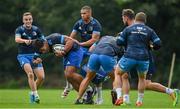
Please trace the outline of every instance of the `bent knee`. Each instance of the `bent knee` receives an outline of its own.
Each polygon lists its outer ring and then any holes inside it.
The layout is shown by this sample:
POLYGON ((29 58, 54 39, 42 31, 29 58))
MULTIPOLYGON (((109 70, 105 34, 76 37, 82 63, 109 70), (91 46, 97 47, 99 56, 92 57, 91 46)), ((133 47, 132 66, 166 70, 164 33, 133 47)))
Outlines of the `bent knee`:
POLYGON ((128 77, 129 77, 127 73, 124 73, 122 76, 123 79, 128 79, 128 77))
POLYGON ((34 75, 33 72, 29 72, 28 74, 28 78, 33 79, 34 79, 34 75))
POLYGON ((149 80, 146 80, 145 83, 145 88, 148 89, 151 87, 151 83, 153 83, 149 80))
POLYGON ((44 81, 45 77, 43 76, 41 76, 36 78, 40 81, 44 81))

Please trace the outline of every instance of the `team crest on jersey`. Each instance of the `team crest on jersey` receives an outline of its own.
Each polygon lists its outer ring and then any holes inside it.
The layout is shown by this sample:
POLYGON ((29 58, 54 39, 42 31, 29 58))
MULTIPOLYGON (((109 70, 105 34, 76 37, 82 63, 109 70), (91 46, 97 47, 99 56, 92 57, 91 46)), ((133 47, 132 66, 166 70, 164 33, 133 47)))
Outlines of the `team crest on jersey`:
POLYGON ((36 36, 37 34, 34 30, 32 33, 33 36, 36 36))
POLYGON ((79 30, 82 30, 82 27, 80 25, 79 30))
POLYGON ((93 26, 89 26, 88 29, 88 31, 93 31, 93 26))

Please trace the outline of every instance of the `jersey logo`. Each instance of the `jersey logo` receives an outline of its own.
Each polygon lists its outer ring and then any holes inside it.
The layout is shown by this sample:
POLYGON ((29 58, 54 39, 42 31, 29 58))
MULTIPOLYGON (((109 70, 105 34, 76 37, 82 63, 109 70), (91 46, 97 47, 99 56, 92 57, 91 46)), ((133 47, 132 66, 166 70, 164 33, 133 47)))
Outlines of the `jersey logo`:
POLYGON ((89 26, 88 31, 93 31, 93 27, 91 26, 89 26))
POLYGON ((144 28, 142 27, 137 27, 138 30, 142 30, 144 28))
POLYGON ((79 30, 82 30, 82 27, 80 25, 79 30))
POLYGON ((26 36, 26 33, 25 32, 21 35, 26 36))
POLYGON ((36 36, 37 34, 34 30, 32 33, 33 36, 36 36))
POLYGON ((68 64, 70 64, 69 60, 67 63, 68 64))

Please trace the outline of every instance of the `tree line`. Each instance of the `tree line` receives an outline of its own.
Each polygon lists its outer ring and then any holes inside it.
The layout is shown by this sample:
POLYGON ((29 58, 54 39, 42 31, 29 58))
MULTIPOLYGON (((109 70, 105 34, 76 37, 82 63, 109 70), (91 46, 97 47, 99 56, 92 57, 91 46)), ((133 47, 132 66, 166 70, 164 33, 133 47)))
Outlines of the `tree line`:
MULTIPOLYGON (((115 35, 119 32, 123 30, 124 26, 122 21, 121 14, 122 9, 127 8, 133 9, 136 13, 142 11, 147 14, 147 25, 154 29, 158 34, 162 41, 162 47, 159 52, 154 52, 157 69, 157 73, 154 75, 153 80, 160 82, 166 85, 168 80, 170 68, 172 53, 175 52, 176 54, 176 59, 174 72, 173 79, 173 87, 180 87, 180 81, 178 77, 180 77, 180 48, 179 44, 180 40, 179 34, 180 34, 180 0, 139 0, 137 1, 131 0, 73 0, 35 0, 1 0, 0 3, 1 4, 0 11, 0 49, 0 83, 1 81, 0 87, 5 88, 25 86, 26 82, 26 77, 21 69, 18 64, 19 64, 16 58, 17 54, 17 45, 14 40, 14 32, 17 26, 22 25, 22 14, 27 11, 32 12, 34 19, 34 24, 40 27, 45 36, 51 33, 57 32, 63 34, 69 35, 75 22, 80 18, 80 10, 82 6, 87 5, 91 6, 93 10, 93 17, 99 20, 103 28, 102 35, 115 35)), ((46 75, 46 83, 47 87, 51 87, 51 85, 54 87, 63 87, 64 76, 63 71, 62 58, 54 57, 51 53, 43 56, 46 75)))

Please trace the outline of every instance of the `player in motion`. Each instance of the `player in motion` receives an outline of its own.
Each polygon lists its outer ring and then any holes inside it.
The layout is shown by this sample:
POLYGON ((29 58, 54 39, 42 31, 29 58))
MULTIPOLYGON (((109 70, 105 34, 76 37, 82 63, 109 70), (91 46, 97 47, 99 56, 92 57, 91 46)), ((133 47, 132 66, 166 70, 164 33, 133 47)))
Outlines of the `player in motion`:
MULTIPOLYGON (((82 48, 75 42, 77 41, 73 39, 65 35, 64 35, 57 33, 53 33, 46 37, 46 40, 37 40, 33 41, 33 46, 34 46, 42 53, 46 53, 53 52, 56 56, 61 57, 63 57, 64 68, 65 76, 69 83, 71 83, 74 89, 75 89, 78 93, 80 84, 83 79, 83 77, 79 74, 77 72, 78 68, 80 68, 80 66, 82 59, 82 54, 83 56, 82 48)), ((88 104, 89 102, 90 101, 87 101, 91 99, 85 99, 88 104)), ((90 95, 86 94, 88 95, 86 96, 92 96, 90 95)))
POLYGON ((78 96, 76 102, 76 104, 81 104, 81 98, 91 80, 96 76, 96 73, 100 73, 99 71, 101 67, 102 67, 107 76, 108 74, 113 81, 114 79, 114 68, 117 63, 117 56, 122 56, 124 49, 116 44, 116 38, 112 36, 103 36, 98 43, 90 56, 87 66, 88 68, 86 77, 85 77, 81 83, 78 96))
MULTIPOLYGON (((175 90, 166 87, 160 84, 161 83, 153 82, 151 81, 152 77, 152 76, 156 71, 155 65, 155 61, 153 56, 152 51, 150 47, 150 44, 149 46, 150 50, 149 51, 149 67, 146 78, 145 83, 146 81, 145 87, 146 89, 155 91, 159 92, 166 93, 171 96, 171 97, 173 100, 173 105, 175 106, 177 104, 178 98, 178 91, 177 89, 173 89, 175 90)), ((131 73, 125 73, 122 77, 122 81, 124 85, 123 86, 123 100, 124 104, 130 104, 129 96, 129 92, 130 88, 128 77, 129 78, 128 74, 130 74, 134 72, 134 71, 129 72, 131 73)), ((134 24, 134 20, 135 14, 133 10, 131 9, 123 9, 122 13, 122 17, 124 25, 130 26, 130 25, 134 24)), ((112 96, 113 99, 111 100, 115 103, 117 97, 116 96, 112 96)), ((116 92, 114 91, 112 91, 112 95, 116 95, 116 92)))
POLYGON ((42 53, 54 52, 55 55, 59 57, 64 57, 63 60, 64 65, 65 77, 67 78, 68 82, 70 82, 75 90, 77 91, 79 90, 79 86, 82 80, 82 76, 77 73, 76 73, 78 68, 80 67, 80 64, 82 60, 82 50, 77 43, 72 40, 73 39, 67 36, 63 35, 62 35, 58 33, 53 33, 46 37, 46 40, 35 40, 33 43, 34 46, 42 53), (61 44, 60 46, 64 46, 64 50, 63 48, 58 50, 54 49, 54 48, 56 44, 61 44))
MULTIPOLYGON (((122 90, 120 86, 121 86, 121 82, 119 78, 123 77, 126 74, 132 70, 132 68, 135 68, 137 70, 139 79, 138 86, 138 98, 136 102, 136 106, 141 106, 143 103, 143 98, 144 94, 145 84, 146 73, 148 72, 149 64, 149 45, 151 41, 153 45, 153 49, 157 50, 158 49, 160 48, 161 44, 161 42, 159 38, 156 34, 152 29, 145 25, 146 19, 146 14, 142 12, 138 13, 137 13, 135 18, 135 22, 133 25, 126 27, 120 35, 117 40, 117 44, 126 46, 126 51, 123 56, 118 63, 115 73, 115 86, 117 94, 117 98, 118 98, 115 103, 117 105, 121 105, 123 102, 121 91, 122 90)), ((122 81, 123 85, 125 84, 122 81)))
POLYGON ((33 103, 38 103, 40 102, 40 98, 37 91, 37 88, 43 83, 44 77, 45 76, 43 67, 41 58, 39 57, 39 53, 31 44, 32 40, 36 39, 38 38, 43 40, 44 38, 43 34, 41 32, 37 26, 32 25, 33 19, 32 14, 29 12, 27 12, 23 14, 23 25, 20 26, 16 29, 15 34, 15 42, 18 43, 18 54, 17 58, 22 68, 25 72, 27 74, 29 86, 31 90, 30 95, 30 102, 33 103), (35 81, 35 77, 34 74, 35 74, 37 78, 35 81))
MULTIPOLYGON (((95 43, 95 42, 99 40, 100 36, 100 33, 102 29, 101 25, 98 20, 92 17, 92 10, 90 6, 83 6, 80 11, 81 17, 81 19, 80 19, 74 24, 73 29, 70 35, 71 38, 76 39, 79 32, 80 34, 80 36, 81 40, 79 44, 82 47, 83 51, 83 62, 87 61, 86 60, 89 56, 89 47, 95 43)), ((62 92, 62 96, 63 98, 67 96, 69 91, 70 91, 71 87, 71 85, 67 83, 63 93, 62 92)))

